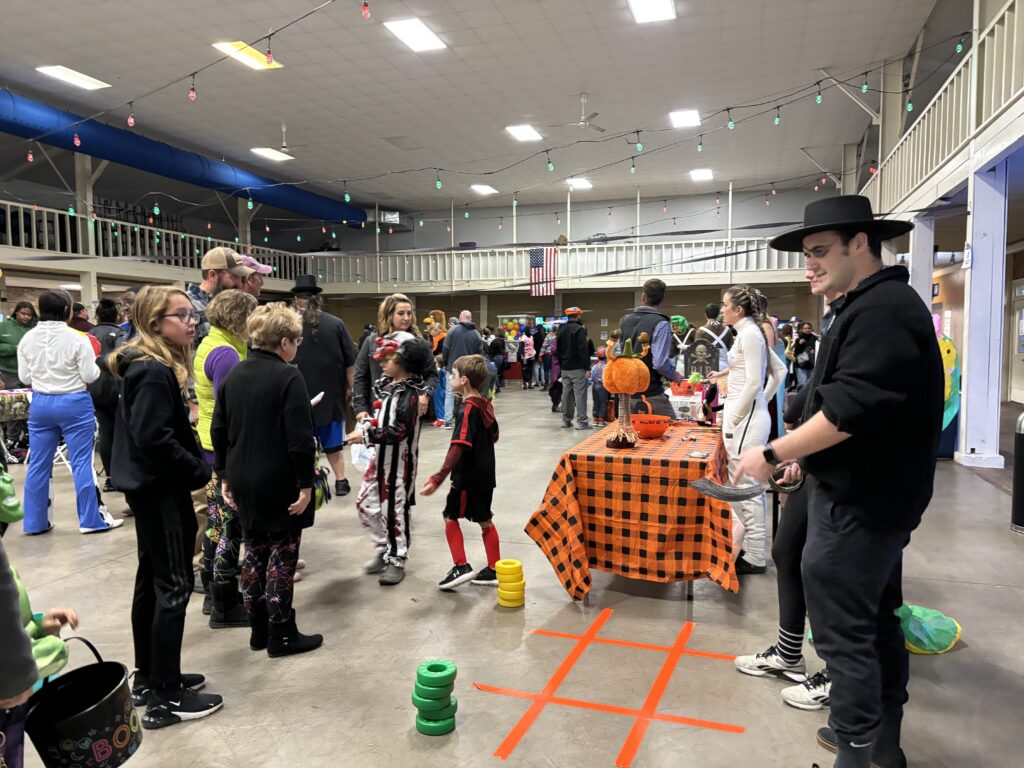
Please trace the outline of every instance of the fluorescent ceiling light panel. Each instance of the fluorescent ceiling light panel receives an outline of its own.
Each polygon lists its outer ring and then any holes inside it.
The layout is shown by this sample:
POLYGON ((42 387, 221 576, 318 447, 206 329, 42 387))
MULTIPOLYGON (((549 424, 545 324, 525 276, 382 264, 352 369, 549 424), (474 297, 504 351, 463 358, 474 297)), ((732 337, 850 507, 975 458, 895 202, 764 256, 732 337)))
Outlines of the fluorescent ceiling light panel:
POLYGON ((385 22, 384 26, 411 49, 415 52, 419 52, 442 49, 447 47, 443 41, 418 18, 413 18, 404 20, 385 22))
POLYGON ((700 113, 696 110, 689 109, 674 111, 669 113, 671 123, 674 128, 692 127, 696 127, 701 125, 700 113))
POLYGON ((504 129, 513 136, 517 140, 521 142, 532 141, 540 141, 543 137, 529 124, 508 126, 504 129))
POLYGON ((86 90, 96 90, 111 87, 108 83, 96 79, 72 69, 62 66, 42 66, 35 68, 37 72, 86 90))
POLYGON ((690 176, 693 181, 711 181, 714 177, 711 169, 694 169, 690 171, 690 176))
POLYGON ((211 44, 215 49, 254 70, 262 70, 283 68, 283 64, 274 59, 268 64, 265 51, 260 51, 241 41, 223 42, 211 44))
POLYGON ((676 19, 675 0, 628 0, 629 8, 638 24, 676 19))
POLYGON ((263 158, 277 162, 281 162, 294 159, 294 157, 290 155, 273 148, 265 147, 256 147, 251 148, 251 152, 263 158))
POLYGON ((498 190, 489 185, 483 184, 475 184, 471 185, 471 189, 475 192, 481 195, 490 195, 497 194, 498 190))
POLYGON ((592 184, 587 178, 571 178, 567 180, 567 184, 575 190, 587 190, 592 189, 592 184))

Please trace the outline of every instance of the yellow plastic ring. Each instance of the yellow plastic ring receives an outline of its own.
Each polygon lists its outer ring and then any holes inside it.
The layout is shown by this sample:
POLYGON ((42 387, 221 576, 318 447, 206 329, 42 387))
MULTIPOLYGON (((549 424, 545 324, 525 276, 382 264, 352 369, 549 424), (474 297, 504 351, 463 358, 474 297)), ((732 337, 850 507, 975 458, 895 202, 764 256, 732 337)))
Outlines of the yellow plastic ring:
POLYGON ((525 599, 525 595, 524 591, 520 590, 513 591, 505 590, 500 587, 498 589, 498 598, 510 602, 522 601, 525 599))
POLYGON ((508 601, 503 599, 499 597, 497 601, 499 605, 504 607, 513 608, 523 607, 525 602, 524 597, 516 601, 508 601))
POLYGON ((525 579, 511 580, 505 580, 499 577, 498 582, 498 588, 513 592, 517 591, 521 592, 525 590, 526 583, 525 579))
POLYGON ((508 559, 504 560, 500 560, 495 563, 495 571, 500 576, 517 576, 522 574, 523 570, 522 563, 517 560, 508 559))

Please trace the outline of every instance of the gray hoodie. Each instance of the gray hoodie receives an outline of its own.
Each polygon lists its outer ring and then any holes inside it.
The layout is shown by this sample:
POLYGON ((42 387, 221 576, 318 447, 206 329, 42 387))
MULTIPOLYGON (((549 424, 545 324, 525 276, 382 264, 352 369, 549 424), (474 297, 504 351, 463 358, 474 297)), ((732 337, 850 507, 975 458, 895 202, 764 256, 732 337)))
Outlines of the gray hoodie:
POLYGON ((443 346, 442 358, 445 369, 450 373, 455 362, 461 357, 466 355, 483 354, 484 350, 483 340, 474 323, 470 322, 461 322, 448 331, 443 346))

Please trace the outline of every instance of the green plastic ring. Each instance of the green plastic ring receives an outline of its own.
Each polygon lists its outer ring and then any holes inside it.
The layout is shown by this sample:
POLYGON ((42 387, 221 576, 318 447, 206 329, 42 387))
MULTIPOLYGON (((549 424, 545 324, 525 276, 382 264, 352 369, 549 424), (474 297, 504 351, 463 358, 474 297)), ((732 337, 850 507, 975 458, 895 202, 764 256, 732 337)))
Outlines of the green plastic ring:
POLYGON ((454 717, 458 709, 458 702, 456 697, 452 696, 450 705, 440 710, 419 710, 419 717, 424 720, 432 722, 442 721, 454 717))
POLYGON ((447 708, 454 697, 447 697, 439 699, 430 699, 420 696, 414 691, 412 694, 412 704, 421 712, 425 712, 438 711, 447 708))
POLYGON ((455 718, 452 717, 445 720, 437 721, 424 720, 421 716, 416 716, 416 730, 423 734, 434 736, 444 735, 453 731, 455 727, 455 718))
POLYGON ((456 681, 457 671, 455 664, 447 660, 438 659, 428 661, 420 664, 417 670, 417 682, 424 686, 431 687, 442 687, 451 685, 456 681))
POLYGON ((414 693, 421 698, 433 700, 446 699, 450 697, 454 689, 454 685, 448 685, 441 687, 424 686, 417 681, 414 686, 414 693))

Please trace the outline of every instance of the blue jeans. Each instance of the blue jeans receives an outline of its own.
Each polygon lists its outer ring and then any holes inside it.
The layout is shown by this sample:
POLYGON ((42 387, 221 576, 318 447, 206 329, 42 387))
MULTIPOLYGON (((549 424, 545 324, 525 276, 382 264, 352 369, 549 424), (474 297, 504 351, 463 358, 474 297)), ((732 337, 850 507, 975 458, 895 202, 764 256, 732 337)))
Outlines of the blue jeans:
POLYGON ((447 385, 448 375, 446 370, 442 368, 438 370, 438 382, 434 394, 434 399, 435 419, 444 421, 446 412, 447 385))
POLYGON ((29 417, 30 458, 24 488, 24 532, 35 533, 45 530, 50 523, 49 498, 49 485, 52 474, 54 457, 60 438, 64 437, 68 449, 76 493, 79 527, 92 529, 107 528, 107 523, 100 514, 93 467, 95 424, 94 408, 90 395, 84 392, 52 395, 34 392, 29 417))
POLYGON ((796 377, 798 386, 803 386, 809 381, 813 373, 813 369, 797 368, 795 369, 796 373, 796 377))
POLYGON ((607 408, 609 400, 609 393, 601 384, 595 383, 592 388, 593 410, 592 414, 594 418, 603 420, 607 419, 607 408))
POLYGON ((444 419, 445 425, 449 426, 453 424, 455 413, 455 394, 451 387, 451 372, 448 373, 445 389, 444 419))

